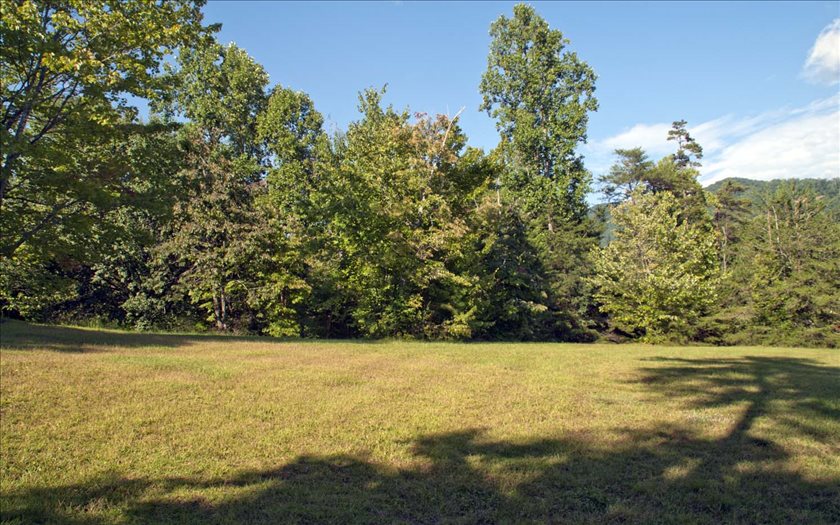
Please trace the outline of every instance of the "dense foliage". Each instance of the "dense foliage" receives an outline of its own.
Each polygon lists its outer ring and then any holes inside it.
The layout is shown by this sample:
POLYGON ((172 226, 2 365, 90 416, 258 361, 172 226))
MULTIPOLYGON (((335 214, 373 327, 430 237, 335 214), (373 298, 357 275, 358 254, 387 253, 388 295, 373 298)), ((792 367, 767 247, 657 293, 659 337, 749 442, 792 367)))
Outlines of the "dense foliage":
POLYGON ((732 181, 707 192, 696 182, 703 150, 680 120, 666 137, 674 142, 675 154, 653 161, 639 148, 616 151, 618 162, 599 182, 607 204, 590 207, 591 177, 577 148, 586 141, 589 114, 597 109, 594 70, 569 49, 569 41, 526 4, 493 22, 487 68, 480 80, 483 110, 496 120, 500 144, 489 153, 468 146, 457 116, 416 113, 383 105, 384 87, 359 94, 359 118, 344 131, 325 133, 323 118, 308 95, 282 85, 271 86, 265 70, 240 48, 216 42, 213 27, 202 26, 200 4, 184 1, 18 0, 2 3, 2 170, 0 180, 0 305, 4 315, 44 321, 100 322, 141 329, 217 330, 297 337, 406 337, 428 339, 592 340, 604 336, 625 339, 837 345, 840 328, 840 232, 836 183, 777 184, 765 192, 732 181), (129 100, 147 99, 152 115, 144 122, 129 100))
POLYGON ((637 190, 630 199, 615 208, 612 215, 616 226, 615 239, 595 255, 596 276, 592 279, 596 289, 595 297, 602 305, 602 310, 611 315, 611 322, 624 333, 640 337, 645 341, 655 341, 662 338, 686 337, 690 335, 690 329, 715 300, 718 270, 714 231, 704 226, 685 219, 681 214, 686 209, 672 193, 666 192, 644 194, 637 190))

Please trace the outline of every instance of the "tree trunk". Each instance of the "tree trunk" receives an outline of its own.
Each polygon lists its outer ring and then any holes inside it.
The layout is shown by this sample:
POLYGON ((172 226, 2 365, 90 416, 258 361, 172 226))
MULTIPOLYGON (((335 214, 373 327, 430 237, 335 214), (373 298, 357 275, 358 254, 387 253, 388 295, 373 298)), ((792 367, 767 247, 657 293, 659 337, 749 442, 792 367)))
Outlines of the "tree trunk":
POLYGON ((727 267, 727 252, 726 254, 728 244, 727 231, 725 226, 722 226, 722 245, 721 249, 722 263, 722 267, 723 273, 726 273, 727 267))
POLYGON ((227 320, 227 307, 226 296, 223 290, 221 293, 221 323, 222 329, 226 331, 228 329, 227 320))
POLYGON ((215 323, 216 329, 220 331, 227 331, 226 316, 226 304, 223 290, 217 295, 213 295, 213 303, 215 323))

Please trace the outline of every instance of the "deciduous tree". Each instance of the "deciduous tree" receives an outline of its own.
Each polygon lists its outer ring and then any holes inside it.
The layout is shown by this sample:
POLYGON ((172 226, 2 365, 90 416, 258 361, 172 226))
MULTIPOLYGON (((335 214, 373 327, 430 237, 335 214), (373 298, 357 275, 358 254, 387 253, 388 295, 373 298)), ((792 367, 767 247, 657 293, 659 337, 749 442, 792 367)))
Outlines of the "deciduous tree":
POLYGON ((685 338, 691 336, 692 328, 713 303, 716 296, 719 271, 715 235, 709 228, 681 219, 682 207, 680 201, 669 192, 643 194, 638 189, 629 200, 614 208, 613 217, 616 225, 615 238, 607 247, 598 249, 595 255, 596 274, 591 281, 596 289, 595 296, 615 327, 626 333, 650 342, 670 338, 685 338))
POLYGON ((201 25, 200 1, 168 0, 149 2, 142 0, 94 0, 72 1, 11 0, 0 4, 0 98, 2 105, 0 187, 1 257, 11 257, 25 245, 29 245, 29 257, 49 258, 68 248, 79 248, 79 242, 100 219, 101 212, 111 208, 126 194, 126 178, 132 176, 114 156, 112 145, 137 114, 125 96, 152 98, 169 87, 159 73, 160 62, 176 48, 190 46, 205 29, 201 25))
POLYGON ((501 17, 491 25, 491 42, 487 68, 480 84, 483 101, 481 108, 496 120, 501 139, 498 149, 502 162, 500 203, 513 207, 527 225, 528 242, 536 251, 548 292, 542 304, 552 312, 549 333, 561 338, 575 337, 571 332, 585 328, 587 307, 582 276, 588 266, 586 258, 598 235, 588 217, 588 208, 585 198, 590 186, 590 177, 576 148, 586 141, 587 114, 599 107, 594 96, 596 76, 591 68, 567 47, 569 43, 559 30, 553 29, 529 5, 515 5, 513 18, 501 17))

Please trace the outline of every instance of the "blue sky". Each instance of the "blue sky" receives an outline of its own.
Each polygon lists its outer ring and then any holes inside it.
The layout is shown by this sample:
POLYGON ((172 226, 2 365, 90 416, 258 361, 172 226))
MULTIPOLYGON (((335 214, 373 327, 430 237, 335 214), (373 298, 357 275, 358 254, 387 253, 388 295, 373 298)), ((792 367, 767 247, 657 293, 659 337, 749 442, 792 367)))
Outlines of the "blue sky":
MULTIPOLYGON (((560 29, 571 42, 570 48, 597 71, 600 109, 590 117, 589 144, 581 148, 595 176, 609 168, 614 147, 644 146, 656 158, 672 151, 665 139, 671 121, 684 118, 707 152, 700 180, 707 183, 730 175, 766 179, 782 177, 840 177, 840 2, 707 2, 641 3, 579 2, 531 3, 553 28, 560 29)), ((240 45, 268 70, 272 82, 309 93, 331 128, 344 128, 356 117, 357 92, 367 87, 388 84, 387 102, 416 111, 454 114, 463 106, 461 124, 472 145, 491 149, 498 141, 493 120, 477 110, 481 100, 477 87, 486 65, 490 23, 501 15, 511 15, 513 2, 367 2, 272 2, 210 1, 204 9, 206 21, 224 24, 218 39, 240 45)))

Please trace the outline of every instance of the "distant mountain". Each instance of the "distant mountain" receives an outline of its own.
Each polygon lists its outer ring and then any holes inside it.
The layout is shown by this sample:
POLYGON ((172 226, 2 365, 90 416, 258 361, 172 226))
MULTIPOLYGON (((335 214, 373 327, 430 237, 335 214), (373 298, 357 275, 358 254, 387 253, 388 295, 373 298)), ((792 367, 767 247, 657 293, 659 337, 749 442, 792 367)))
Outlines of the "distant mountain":
POLYGON ((826 179, 783 179, 764 181, 740 178, 727 178, 710 185, 704 189, 712 193, 717 193, 726 181, 735 182, 746 188, 741 197, 753 203, 758 203, 762 195, 774 193, 782 184, 794 183, 799 189, 809 190, 826 199, 828 208, 840 212, 840 178, 826 179))
MULTIPOLYGON (((781 179, 766 181, 732 177, 721 180, 704 188, 708 192, 717 193, 727 181, 737 182, 746 189, 741 195, 741 198, 746 199, 754 205, 759 205, 762 195, 774 193, 782 184, 795 183, 798 188, 812 191, 826 200, 827 208, 835 214, 840 216, 840 178, 826 179, 781 179)), ((613 238, 614 225, 611 219, 610 206, 603 203, 599 203, 590 206, 590 216, 603 221, 603 230, 601 238, 601 246, 608 244, 613 238)))

